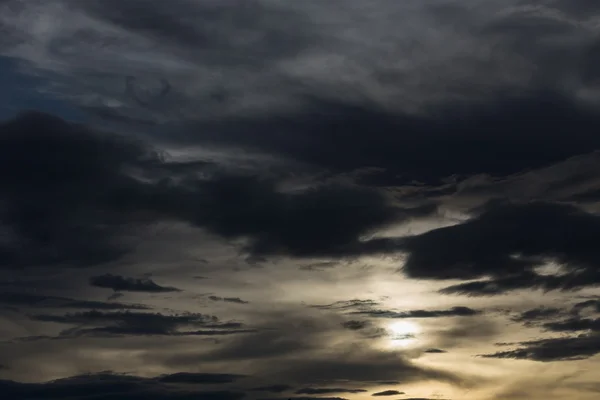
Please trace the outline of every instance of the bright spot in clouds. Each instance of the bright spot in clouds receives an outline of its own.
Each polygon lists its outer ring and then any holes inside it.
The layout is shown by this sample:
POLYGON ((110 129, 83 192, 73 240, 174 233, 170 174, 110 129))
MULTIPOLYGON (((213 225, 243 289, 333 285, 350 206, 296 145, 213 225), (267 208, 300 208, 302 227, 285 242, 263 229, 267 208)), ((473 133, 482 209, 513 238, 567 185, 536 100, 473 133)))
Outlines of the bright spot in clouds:
POLYGON ((415 323, 407 321, 397 321, 388 325, 387 329, 389 333, 392 346, 407 346, 413 344, 417 340, 417 336, 421 331, 420 327, 415 323))

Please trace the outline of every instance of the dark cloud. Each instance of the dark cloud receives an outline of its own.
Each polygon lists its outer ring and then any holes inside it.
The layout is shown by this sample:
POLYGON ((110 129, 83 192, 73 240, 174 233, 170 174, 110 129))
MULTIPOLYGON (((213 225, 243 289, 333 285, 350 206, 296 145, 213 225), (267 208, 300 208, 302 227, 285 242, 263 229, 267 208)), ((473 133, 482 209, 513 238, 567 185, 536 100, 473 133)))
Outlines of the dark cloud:
POLYGON ((401 400, 448 400, 446 399, 436 397, 434 398, 406 398, 401 400))
POLYGON ((231 239, 245 237, 249 239, 248 250, 255 255, 274 254, 284 254, 295 256, 341 255, 359 253, 365 250, 360 237, 392 222, 404 219, 404 211, 393 206, 385 196, 378 192, 354 186, 332 185, 320 185, 307 190, 293 193, 280 193, 273 182, 247 177, 222 176, 217 179, 200 183, 194 189, 198 194, 190 199, 196 203, 188 220, 225 238, 231 239))
POLYGON ((55 315, 43 314, 29 316, 34 320, 44 322, 51 322, 63 324, 70 324, 75 326, 61 332, 61 336, 66 337, 80 336, 131 335, 194 335, 198 336, 215 335, 223 335, 249 332, 245 330, 239 330, 242 324, 236 323, 232 324, 219 322, 217 317, 208 315, 191 313, 167 315, 159 313, 139 312, 104 312, 95 310, 85 312, 69 313, 62 315, 55 315), (190 330, 199 327, 203 329, 197 330, 190 330))
POLYGON ((402 395, 406 393, 395 390, 384 390, 386 391, 377 392, 372 394, 372 396, 387 396, 402 395))
POLYGON ((445 294, 461 294, 471 296, 488 296, 504 294, 511 291, 528 288, 542 286, 545 279, 533 272, 525 272, 512 275, 505 278, 495 278, 464 283, 450 286, 439 291, 445 294))
POLYGON ((354 171, 364 168, 379 168, 387 177, 386 184, 405 184, 415 181, 434 183, 452 175, 467 176, 486 173, 495 176, 504 176, 558 162, 575 155, 586 153, 600 145, 600 141, 594 133, 600 124, 600 114, 578 105, 568 97, 555 92, 542 91, 515 95, 503 96, 475 105, 455 107, 448 105, 425 116, 389 112, 366 105, 313 99, 300 111, 279 117, 275 123, 270 117, 263 119, 230 119, 196 127, 188 137, 190 141, 256 149, 278 154, 338 172, 354 171))
POLYGON ((326 261, 324 262, 319 262, 301 266, 300 269, 307 271, 320 271, 335 267, 335 266, 339 265, 339 262, 333 261, 326 261))
POLYGON ((277 393, 281 393, 283 392, 292 390, 294 388, 290 385, 282 384, 276 384, 274 385, 257 387, 250 390, 255 391, 266 392, 277 393))
POLYGON ((359 309, 375 307, 380 303, 373 300, 367 299, 363 300, 361 299, 351 299, 353 300, 338 301, 330 304, 320 305, 314 305, 310 307, 326 310, 338 310, 359 309))
POLYGON ((563 312, 559 308, 540 307, 532 309, 528 310, 512 318, 513 321, 518 322, 522 322, 528 324, 542 320, 558 316, 563 312))
MULTIPOLYGON (((147 399, 152 400, 190 400, 200 398, 210 400, 238 400, 244 398, 244 393, 234 392, 224 390, 216 391, 206 391, 201 389, 179 388, 169 385, 169 375, 158 378, 144 378, 132 376, 103 373, 70 377, 44 383, 23 383, 5 380, 0 382, 0 387, 4 395, 12 399, 34 400, 67 399, 75 398, 85 400, 117 400, 125 398, 133 400, 147 399)), ((199 384, 213 382, 193 382, 199 384)))
POLYGON ((359 393, 363 393, 368 391, 363 389, 341 388, 318 388, 306 387, 308 388, 303 388, 296 390, 296 394, 320 395, 326 394, 330 394, 359 393))
MULTIPOLYGON (((323 184, 292 192, 283 192, 275 182, 251 176, 211 175, 203 179, 195 178, 187 169, 175 168, 143 144, 106 133, 99 133, 45 114, 27 113, 0 126, 3 156, 0 168, 0 184, 4 184, 3 199, 5 239, 0 250, 0 262, 9 267, 45 264, 90 265, 115 260, 128 250, 134 228, 162 220, 181 220, 206 229, 226 239, 247 238, 247 251, 254 257, 270 254, 282 254, 296 256, 339 255, 378 251, 379 244, 372 246, 360 239, 380 227, 410 218, 412 211, 394 206, 390 198, 377 191, 346 184, 323 184)), ((159 290, 156 285, 112 275, 92 279, 96 285, 124 290, 142 289, 159 290)))
POLYGON ((103 288, 108 288, 117 291, 144 292, 154 293, 179 291, 179 289, 159 285, 149 278, 145 278, 139 279, 109 274, 105 274, 103 275, 90 278, 90 285, 103 288))
MULTIPOLYGON (((143 36, 154 42, 191 53, 188 57, 192 55, 214 63, 216 67, 225 61, 232 62, 239 68, 248 67, 263 67, 274 60, 291 55, 309 43, 309 36, 304 34, 305 30, 292 29, 303 22, 300 15, 284 8, 255 1, 237 3, 235 7, 225 4, 211 2, 203 3, 181 3, 171 7, 160 5, 148 7, 138 0, 112 1, 97 1, 93 0, 82 4, 76 1, 76 6, 83 8, 89 14, 104 21, 111 23, 129 32, 143 36), (243 43, 236 39, 241 35, 246 35, 253 39, 243 43)), ((86 38, 72 38, 74 42, 86 38)))
POLYGON ((137 310, 143 310, 150 308, 140 304, 131 304, 116 302, 107 302, 87 300, 80 300, 57 296, 50 296, 38 294, 26 293, 5 292, 0 294, 0 304, 8 306, 24 306, 38 308, 88 308, 100 310, 122 310, 126 309, 137 310))
POLYGON ((424 351, 425 353, 438 354, 447 353, 447 351, 440 349, 435 348, 431 348, 424 351))
POLYGON ((300 396, 296 396, 294 397, 288 397, 266 398, 261 398, 257 400, 348 400, 347 398, 337 397, 312 397, 300 396))
POLYGON ((542 326, 547 330, 555 332, 563 332, 588 331, 600 332, 600 318, 595 319, 591 318, 584 318, 575 317, 564 320, 544 323, 542 326))
POLYGON ((369 321, 349 320, 351 321, 346 321, 342 323, 342 326, 347 329, 352 330, 360 330, 365 328, 370 327, 370 325, 369 321))
POLYGON ((595 239, 600 233, 600 218, 571 205, 537 202, 523 204, 491 204, 478 216, 466 222, 449 227, 437 229, 420 235, 407 238, 403 245, 409 255, 402 270, 410 277, 426 279, 474 279, 486 277, 491 279, 464 283, 444 289, 444 293, 460 293, 474 295, 491 295, 524 288, 539 288, 545 290, 572 290, 600 283, 600 272, 598 268, 600 257, 595 239), (542 266, 548 261, 553 261, 563 266, 565 273, 540 275, 536 271, 536 267, 542 266))
POLYGON ((63 264, 88 265, 114 260, 123 254, 126 248, 121 236, 133 223, 145 221, 139 199, 145 195, 146 185, 129 175, 141 168, 149 168, 158 161, 157 155, 138 142, 118 136, 93 131, 46 114, 30 112, 19 115, 14 119, 0 124, 0 173, 2 229, 5 233, 0 249, 0 266, 10 268, 42 264, 63 264))
POLYGON ((521 343, 521 347, 514 350, 504 351, 485 355, 482 357, 493 358, 518 359, 526 359, 543 362, 579 360, 589 358, 600 353, 600 335, 596 332, 592 333, 582 334, 578 336, 543 339, 521 343))
POLYGON ((362 337, 366 338, 375 339, 387 336, 388 332, 383 328, 377 326, 369 321, 365 320, 350 320, 341 323, 342 327, 351 331, 355 331, 360 333, 362 337))
POLYGON ((232 303, 243 304, 249 304, 249 302, 241 299, 237 297, 221 297, 212 295, 208 297, 208 298, 213 301, 219 301, 232 303))
POLYGON ((428 318, 449 317, 453 317, 457 316, 460 317, 475 316, 481 313, 480 311, 472 309, 468 307, 460 306, 445 310, 414 310, 403 312, 376 309, 372 310, 356 311, 351 312, 351 314, 358 314, 381 318, 428 318))
POLYGON ((589 309, 591 309, 598 313, 600 313, 600 300, 596 299, 592 299, 577 303, 573 306, 573 307, 572 311, 578 314, 584 310, 589 309))
POLYGON ((203 373, 193 373, 181 372, 162 376, 156 379, 164 383, 171 383, 204 384, 215 384, 232 383, 244 377, 243 375, 227 374, 203 373))

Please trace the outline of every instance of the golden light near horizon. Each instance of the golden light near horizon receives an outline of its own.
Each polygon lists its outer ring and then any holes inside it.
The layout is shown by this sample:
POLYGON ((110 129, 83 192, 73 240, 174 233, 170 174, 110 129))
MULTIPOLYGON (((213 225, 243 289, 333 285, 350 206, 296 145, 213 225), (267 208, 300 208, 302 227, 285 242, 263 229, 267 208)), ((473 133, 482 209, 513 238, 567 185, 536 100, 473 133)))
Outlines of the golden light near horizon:
POLYGON ((388 325, 387 329, 390 334, 391 345, 395 347, 405 347, 415 343, 418 340, 417 335, 422 331, 419 325, 413 322, 407 321, 396 321, 388 325))

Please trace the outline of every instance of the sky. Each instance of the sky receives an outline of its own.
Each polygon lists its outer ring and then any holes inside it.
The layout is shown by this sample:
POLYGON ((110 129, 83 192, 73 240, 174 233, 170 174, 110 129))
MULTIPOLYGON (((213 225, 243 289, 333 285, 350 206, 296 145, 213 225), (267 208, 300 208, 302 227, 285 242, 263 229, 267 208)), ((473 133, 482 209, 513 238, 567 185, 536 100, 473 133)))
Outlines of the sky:
POLYGON ((600 44, 600 2, 584 0, 0 0, 0 392, 7 399, 51 400, 239 400, 367 400, 593 400, 600 395, 600 44))

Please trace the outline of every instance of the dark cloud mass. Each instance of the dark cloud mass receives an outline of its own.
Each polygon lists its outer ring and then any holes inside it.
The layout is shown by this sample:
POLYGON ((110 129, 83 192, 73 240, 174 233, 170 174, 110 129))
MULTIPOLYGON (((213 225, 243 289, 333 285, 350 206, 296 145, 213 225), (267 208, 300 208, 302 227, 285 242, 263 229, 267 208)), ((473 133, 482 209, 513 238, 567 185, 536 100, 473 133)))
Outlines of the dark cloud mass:
POLYGON ((590 333, 571 337, 562 337, 530 341, 521 343, 522 346, 514 350, 504 351, 486 355, 483 356, 489 358, 520 359, 526 359, 543 362, 562 361, 569 361, 585 359, 600 353, 600 336, 596 333, 590 333))
MULTIPOLYGON (((13 399, 33 400, 66 399, 76 398, 88 400, 116 400, 125 398, 129 399, 176 400, 188 400, 200 398, 210 400, 238 400, 244 397, 243 393, 222 390, 218 391, 209 391, 199 388, 179 388, 168 385, 174 375, 169 375, 156 378, 146 378, 124 375, 105 374, 85 375, 72 377, 49 382, 36 384, 20 383, 5 380, 0 382, 3 394, 13 399)), ((189 383, 214 383, 210 381, 204 382, 200 379, 196 382, 191 379, 189 383)), ((189 374, 190 378, 195 374, 189 374)), ((218 378, 218 374, 213 375, 218 378)))
POLYGON ((228 374, 200 373, 177 373, 159 377, 157 380, 164 383, 177 383, 200 384, 216 384, 231 383, 244 377, 240 375, 228 374))
POLYGON ((367 392, 367 390, 361 389, 339 388, 303 388, 296 390, 295 394, 321 395, 326 394, 349 393, 360 393, 367 392))
POLYGON ((164 292, 175 292, 180 290, 174 288, 161 286, 157 284, 149 278, 139 279, 108 274, 103 275, 90 278, 90 284, 97 287, 113 289, 115 291, 149 292, 151 293, 164 292))
POLYGON ((531 309, 521 313, 517 316, 513 317, 512 320, 518 322, 522 322, 528 324, 549 318, 557 316, 561 314, 561 310, 557 308, 540 307, 540 308, 531 309))
POLYGON ((79 309, 91 308, 99 310, 125 310, 123 309, 140 310, 149 309, 149 307, 139 304, 129 304, 117 302, 107 302, 87 300, 80 300, 64 297, 27 293, 4 292, 0 294, 0 304, 9 307, 16 307, 23 306, 39 308, 81 308, 79 309))
POLYGON ((379 397, 386 396, 403 395, 404 393, 397 390, 384 390, 386 391, 377 392, 372 394, 372 396, 377 396, 379 397))
POLYGON ((434 183, 452 175, 468 176, 485 173, 495 176, 505 176, 528 169, 545 166, 598 147, 600 143, 595 133, 600 125, 600 115, 576 104, 559 93, 542 91, 493 99, 479 105, 436 110, 429 116, 393 114, 367 105, 312 99, 303 111, 280 118, 273 127, 273 120, 236 120, 221 122, 217 125, 200 126, 193 132, 216 132, 208 137, 197 133, 189 139, 195 141, 253 148, 276 153, 340 172, 370 167, 382 168, 388 176, 398 176, 392 182, 396 184, 408 183, 414 180, 434 183))
POLYGON ((244 304, 248 304, 249 302, 236 297, 221 297, 212 295, 208 297, 208 298, 213 301, 221 301, 231 303, 244 304))
POLYGON ((370 326, 369 322, 367 321, 351 320, 342 323, 342 326, 347 329, 352 330, 360 330, 370 326))
POLYGON ((430 349, 425 350, 425 353, 437 354, 441 354, 446 353, 446 351, 441 349, 432 348, 430 349))
POLYGON ((261 392, 281 393, 283 392, 292 390, 293 388, 292 386, 284 384, 277 384, 275 385, 257 387, 250 390, 254 391, 261 392))
MULTIPOLYGON (((407 217, 411 212, 394 207, 381 193, 364 188, 340 185, 320 185, 297 193, 282 193, 274 183, 248 176, 219 176, 206 180, 194 180, 181 184, 173 180, 166 183, 161 178, 168 172, 172 173, 171 164, 162 162, 156 154, 138 143, 107 134, 97 133, 48 115, 37 113, 24 114, 0 127, 5 155, 2 159, 6 189, 4 225, 8 235, 4 253, 4 266, 11 267, 53 263, 87 265, 111 261, 123 255, 127 249, 127 242, 122 235, 126 229, 166 219, 179 219, 207 229, 225 238, 249 238, 248 251, 260 254, 287 254, 299 256, 361 253, 363 247, 359 238, 376 228, 407 217), (36 164, 30 165, 28 159, 34 159, 36 164)), ((92 284, 123 290, 165 291, 147 281, 106 275, 92 279, 92 284)))
POLYGON ((318 399, 325 400, 348 400, 348 399, 341 397, 320 397, 300 396, 297 396, 293 397, 281 397, 273 398, 275 397, 266 398, 262 398, 259 400, 285 400, 283 399, 292 400, 320 400, 318 399))
POLYGON ((62 331, 60 336, 75 336, 86 335, 91 336, 114 335, 223 335, 239 332, 243 333, 248 331, 236 330, 242 325, 236 324, 220 323, 217 317, 203 314, 183 314, 167 315, 159 313, 137 312, 106 312, 94 310, 60 315, 39 314, 30 316, 34 320, 44 322, 51 322, 75 325, 73 328, 62 331), (192 330, 192 328, 203 328, 199 330, 192 330))
POLYGON ((434 318, 445 317, 460 316, 464 317, 469 316, 474 316, 480 313, 479 311, 466 307, 454 307, 447 310, 413 310, 405 312, 398 312, 378 309, 365 311, 355 311, 350 314, 359 314, 382 318, 434 318))
POLYGON ((2 226, 5 233, 0 255, 0 265, 10 268, 40 264, 95 264, 116 259, 126 250, 119 237, 130 224, 145 221, 138 199, 146 192, 146 185, 128 175, 129 171, 147 167, 157 161, 156 155, 139 143, 114 135, 99 133, 46 114, 29 112, 0 125, 0 180, 2 187, 2 226))
POLYGON ((384 195, 368 189, 333 185, 319 186, 298 193, 282 193, 277 191, 273 183, 244 177, 222 177, 219 179, 201 183, 192 189, 197 202, 189 218, 192 222, 205 227, 222 236, 230 239, 244 237, 250 238, 249 250, 256 254, 285 254, 295 256, 306 256, 359 254, 364 250, 359 238, 382 226, 405 218, 402 210, 396 208, 387 201, 384 195))
POLYGON ((600 276, 596 238, 600 232, 600 218, 571 205, 534 202, 526 204, 492 205, 480 215, 464 223, 431 231, 421 235, 407 238, 403 245, 409 254, 404 270, 410 277, 432 279, 473 279, 489 277, 489 280, 465 283, 445 288, 444 292, 477 295, 497 294, 517 289, 538 288, 545 290, 569 290, 598 285, 600 276), (566 269, 564 274, 541 275, 536 272, 536 268, 550 261, 558 262, 566 269), (431 248, 437 249, 432 253, 431 248))

